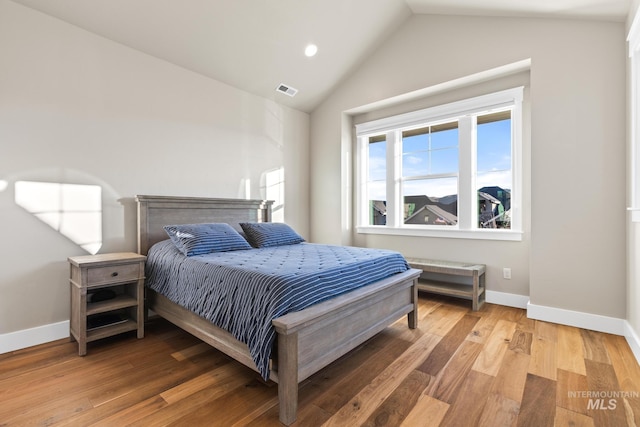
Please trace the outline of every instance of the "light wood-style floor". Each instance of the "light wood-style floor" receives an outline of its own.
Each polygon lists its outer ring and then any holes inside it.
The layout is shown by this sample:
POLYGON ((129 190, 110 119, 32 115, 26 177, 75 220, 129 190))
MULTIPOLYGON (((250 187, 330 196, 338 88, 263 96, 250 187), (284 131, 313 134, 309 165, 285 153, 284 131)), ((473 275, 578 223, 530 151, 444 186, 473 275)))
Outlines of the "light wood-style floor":
MULTIPOLYGON (((420 329, 409 330, 404 319, 301 384, 297 426, 306 426, 511 426, 640 426, 640 369, 624 338, 611 335, 527 319, 523 310, 488 304, 479 312, 470 311, 470 302, 420 294, 420 329)), ((89 344, 87 357, 77 357, 77 343, 62 340, 0 356, 0 426, 126 426, 261 426, 278 425, 277 387, 262 383, 253 372, 159 318, 148 323, 145 339, 137 340, 132 332, 89 344)))

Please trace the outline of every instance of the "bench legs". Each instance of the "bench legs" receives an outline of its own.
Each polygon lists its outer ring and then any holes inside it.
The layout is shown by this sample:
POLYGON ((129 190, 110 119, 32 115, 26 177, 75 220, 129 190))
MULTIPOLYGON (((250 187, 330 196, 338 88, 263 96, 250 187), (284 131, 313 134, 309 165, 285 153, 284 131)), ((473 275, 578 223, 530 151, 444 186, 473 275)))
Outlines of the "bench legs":
POLYGON ((485 273, 479 274, 479 271, 474 271, 473 278, 473 287, 472 310, 477 312, 483 305, 485 301, 486 296, 485 281, 485 273), (480 294, 480 289, 484 289, 484 293, 480 294))

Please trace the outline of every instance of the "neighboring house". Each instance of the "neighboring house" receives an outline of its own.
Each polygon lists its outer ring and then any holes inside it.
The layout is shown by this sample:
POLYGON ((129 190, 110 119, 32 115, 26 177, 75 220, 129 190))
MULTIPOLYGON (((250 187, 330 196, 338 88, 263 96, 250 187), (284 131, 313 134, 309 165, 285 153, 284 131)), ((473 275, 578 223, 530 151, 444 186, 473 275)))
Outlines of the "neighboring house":
POLYGON ((408 196, 404 197, 405 209, 405 218, 411 217, 422 208, 428 205, 437 207, 441 210, 450 214, 453 218, 457 217, 457 196, 453 195, 445 196, 440 198, 432 197, 425 195, 419 195, 417 196, 408 196))
POLYGON ((500 187, 496 186, 491 186, 489 187, 481 187, 478 191, 492 196, 501 202, 502 206, 503 206, 505 211, 510 210, 511 208, 511 191, 508 189, 504 189, 500 187))
POLYGON ((478 190, 478 211, 479 209, 478 217, 479 227, 484 228, 497 228, 503 224, 502 219, 504 212, 501 201, 489 194, 478 190))
POLYGON ((376 225, 386 225, 386 201, 376 201, 378 200, 370 202, 372 203, 372 208, 370 212, 372 212, 371 224, 376 225))
POLYGON ((403 222, 406 224, 439 225, 455 225, 457 222, 457 217, 438 206, 433 204, 426 204, 416 211, 403 222))
MULTIPOLYGON (((451 195, 435 198, 424 195, 418 196, 407 196, 404 198, 405 202, 405 224, 455 225, 457 222, 457 195, 451 195)), ((504 226, 504 218, 506 210, 500 200, 488 193, 482 191, 478 191, 479 219, 481 228, 496 228, 504 226)), ((484 187, 491 188, 497 195, 506 192, 498 187, 484 187)))

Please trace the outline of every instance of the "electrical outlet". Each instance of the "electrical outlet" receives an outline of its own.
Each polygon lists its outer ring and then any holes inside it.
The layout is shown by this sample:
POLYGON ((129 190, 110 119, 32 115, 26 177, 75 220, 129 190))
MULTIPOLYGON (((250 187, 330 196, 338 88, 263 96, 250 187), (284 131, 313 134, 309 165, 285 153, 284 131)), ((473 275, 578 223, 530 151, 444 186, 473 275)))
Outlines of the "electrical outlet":
POLYGON ((511 269, 509 268, 503 268, 503 278, 506 279, 511 279, 511 269))

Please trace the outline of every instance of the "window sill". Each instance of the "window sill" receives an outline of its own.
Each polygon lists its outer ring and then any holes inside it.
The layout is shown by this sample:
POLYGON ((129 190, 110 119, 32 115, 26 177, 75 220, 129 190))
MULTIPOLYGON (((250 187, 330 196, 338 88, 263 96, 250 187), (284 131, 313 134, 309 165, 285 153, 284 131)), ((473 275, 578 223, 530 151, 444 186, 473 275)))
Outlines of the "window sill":
POLYGON ((484 240, 513 241, 522 241, 523 232, 514 230, 504 230, 486 229, 470 230, 448 229, 444 230, 431 228, 404 226, 400 228, 394 228, 383 226, 361 226, 356 228, 357 233, 362 234, 394 235, 446 238, 484 240))

